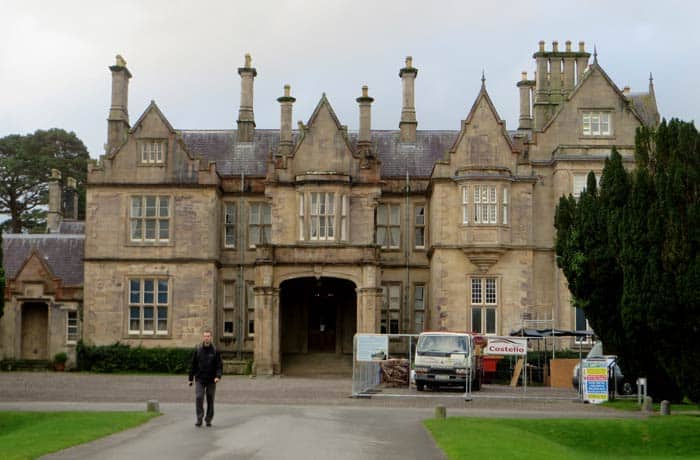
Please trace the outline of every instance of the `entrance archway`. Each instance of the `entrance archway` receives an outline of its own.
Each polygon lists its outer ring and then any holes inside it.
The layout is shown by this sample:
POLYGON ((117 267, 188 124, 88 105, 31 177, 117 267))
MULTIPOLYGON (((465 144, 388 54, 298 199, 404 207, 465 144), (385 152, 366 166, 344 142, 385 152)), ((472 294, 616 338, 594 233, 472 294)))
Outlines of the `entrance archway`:
POLYGON ((337 367, 344 359, 352 356, 353 338, 356 331, 357 315, 357 301, 354 283, 344 279, 325 277, 318 278, 306 277, 284 281, 280 287, 280 319, 282 364, 283 372, 287 374, 291 367, 307 369, 309 374, 317 371, 309 368, 312 362, 318 367, 337 367))
POLYGON ((21 341, 21 358, 31 360, 45 360, 49 359, 48 352, 48 305, 44 302, 25 302, 22 306, 21 341))

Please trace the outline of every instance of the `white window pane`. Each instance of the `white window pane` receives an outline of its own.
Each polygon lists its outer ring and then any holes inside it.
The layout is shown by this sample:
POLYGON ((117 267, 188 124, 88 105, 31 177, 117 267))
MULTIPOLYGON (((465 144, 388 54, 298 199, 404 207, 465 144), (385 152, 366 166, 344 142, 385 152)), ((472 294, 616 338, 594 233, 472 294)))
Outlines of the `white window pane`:
POLYGON ((384 247, 388 244, 386 239, 387 235, 387 231, 385 227, 381 227, 377 228, 377 244, 384 247))
POLYGON ((424 225, 425 220, 424 211, 425 211, 424 207, 420 206, 419 206, 415 208, 415 224, 418 225, 424 225))
POLYGON ((391 239, 392 239, 391 243, 391 247, 399 247, 400 245, 400 229, 397 227, 391 227, 391 239))
POLYGON ((162 240, 168 240, 169 238, 169 221, 166 219, 160 219, 159 222, 159 239, 162 240))
POLYGON ((420 311, 416 311, 415 313, 414 320, 414 332, 418 333, 423 332, 424 328, 424 312, 420 311))
POLYGON ((141 220, 139 219, 132 219, 131 222, 131 239, 134 240, 141 240, 142 238, 142 229, 141 220))
POLYGON ((159 202, 159 216, 162 217, 168 217, 169 215, 169 198, 167 197, 160 197, 159 202))
POLYGON ((154 196, 147 196, 145 200, 146 207, 145 212, 146 210, 146 217, 155 217, 156 215, 156 197, 154 196))
POLYGON ((135 217, 134 218, 143 216, 142 215, 142 202, 141 197, 133 197, 131 200, 131 217, 135 217))
POLYGON ((271 224, 271 208, 270 206, 266 204, 267 205, 262 205, 262 215, 263 219, 262 224, 267 225, 271 224))
POLYGON ((156 232, 156 224, 155 226, 156 222, 155 220, 146 220, 145 223, 146 224, 145 239, 152 240, 156 239, 155 238, 156 232))
POLYGON ((328 194, 327 195, 327 214, 330 215, 334 214, 335 205, 334 194, 330 193, 328 194))
POLYGON ((260 222, 259 211, 259 206, 256 204, 254 204, 250 206, 250 210, 249 223, 253 224, 257 224, 260 222))
POLYGON ((251 245, 255 245, 260 243, 260 227, 256 226, 251 226, 250 229, 250 243, 251 245))
POLYGON ((400 219, 400 209, 398 205, 391 205, 390 208, 390 224, 393 225, 399 225, 400 219))
POLYGON ((326 218, 327 220, 327 235, 329 239, 333 239, 335 237, 334 228, 334 217, 330 216, 326 218))
POLYGON ((481 278, 473 278, 471 281, 471 290, 472 304, 482 304, 481 278))
POLYGON ((271 241, 271 228, 270 226, 266 226, 264 227, 263 228, 263 243, 270 243, 271 241))
POLYGON ((387 215, 386 206, 384 205, 378 205, 377 210, 377 224, 380 225, 386 225, 388 221, 387 220, 387 215))

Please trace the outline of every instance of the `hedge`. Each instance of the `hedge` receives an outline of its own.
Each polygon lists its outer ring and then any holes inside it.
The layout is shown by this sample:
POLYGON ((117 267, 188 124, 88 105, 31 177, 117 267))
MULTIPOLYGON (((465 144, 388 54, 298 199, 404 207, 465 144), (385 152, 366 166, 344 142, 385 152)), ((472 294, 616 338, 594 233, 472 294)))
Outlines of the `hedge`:
POLYGON ((77 346, 77 370, 106 373, 127 371, 180 374, 188 372, 194 348, 167 348, 157 347, 153 348, 135 347, 119 343, 103 346, 95 346, 85 345, 81 340, 77 346))

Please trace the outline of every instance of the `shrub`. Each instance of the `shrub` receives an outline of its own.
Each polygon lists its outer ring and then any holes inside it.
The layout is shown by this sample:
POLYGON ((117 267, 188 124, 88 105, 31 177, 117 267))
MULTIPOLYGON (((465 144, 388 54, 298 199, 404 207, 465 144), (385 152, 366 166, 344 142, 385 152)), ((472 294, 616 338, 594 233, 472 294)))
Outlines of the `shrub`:
POLYGON ((127 371, 180 374, 188 372, 193 350, 192 348, 169 348, 157 347, 153 348, 135 347, 119 343, 103 346, 89 346, 80 341, 77 347, 77 365, 79 370, 106 373, 127 371))

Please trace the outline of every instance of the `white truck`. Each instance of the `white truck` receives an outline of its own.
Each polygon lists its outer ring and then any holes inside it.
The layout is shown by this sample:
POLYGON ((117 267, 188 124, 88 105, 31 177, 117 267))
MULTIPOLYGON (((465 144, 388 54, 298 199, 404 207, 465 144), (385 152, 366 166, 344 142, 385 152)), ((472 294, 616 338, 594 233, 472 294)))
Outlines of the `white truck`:
POLYGON ((481 385, 481 359, 476 350, 473 334, 450 332, 424 332, 419 335, 415 354, 414 367, 415 383, 418 391, 423 391, 426 387, 433 389, 442 386, 457 386, 466 387, 469 378, 471 381, 471 390, 479 390, 481 385))

